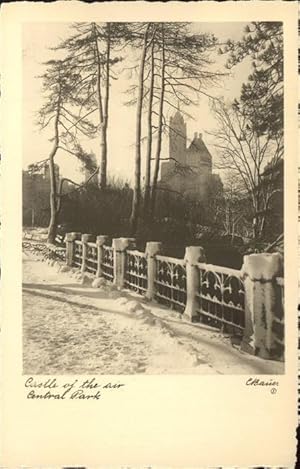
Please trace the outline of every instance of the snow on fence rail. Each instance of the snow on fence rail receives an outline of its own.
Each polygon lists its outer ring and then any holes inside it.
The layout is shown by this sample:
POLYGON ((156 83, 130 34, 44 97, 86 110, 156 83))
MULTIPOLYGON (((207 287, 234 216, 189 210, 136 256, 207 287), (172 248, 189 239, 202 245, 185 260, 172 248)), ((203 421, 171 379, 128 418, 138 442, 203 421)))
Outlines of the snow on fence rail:
POLYGON ((277 287, 275 287, 275 293, 277 297, 277 301, 278 307, 275 312, 274 319, 272 327, 274 335, 274 339, 277 349, 277 353, 279 354, 284 352, 284 277, 276 277, 276 283, 277 287))
POLYGON ((88 271, 113 283, 120 289, 125 288, 132 290, 150 299, 182 312, 182 317, 188 320, 201 322, 227 333, 241 337, 241 349, 264 358, 284 359, 284 285, 282 276, 283 268, 282 256, 277 253, 263 253, 244 256, 244 262, 241 270, 230 269, 225 267, 207 264, 203 248, 196 246, 187 247, 184 260, 161 255, 161 243, 148 241, 145 253, 136 250, 134 238, 121 238, 113 239, 112 246, 108 246, 108 236, 97 236, 96 242, 92 240, 92 236, 75 233, 68 233, 66 239, 66 261, 69 266, 80 267, 82 272, 88 271))

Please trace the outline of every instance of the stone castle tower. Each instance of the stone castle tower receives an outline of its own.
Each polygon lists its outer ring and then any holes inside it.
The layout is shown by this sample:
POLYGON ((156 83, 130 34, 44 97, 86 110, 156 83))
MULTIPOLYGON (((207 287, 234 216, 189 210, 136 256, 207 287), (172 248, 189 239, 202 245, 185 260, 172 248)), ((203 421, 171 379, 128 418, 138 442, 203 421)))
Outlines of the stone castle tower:
POLYGON ((186 151, 187 131, 187 127, 182 116, 178 110, 175 115, 170 118, 170 123, 169 128, 170 126, 169 137, 169 158, 174 158, 180 163, 184 165, 186 164, 186 151))
POLYGON ((174 116, 170 118, 169 145, 169 160, 161 163, 161 176, 159 184, 163 187, 172 189, 172 190, 199 200, 205 200, 208 195, 209 188, 214 181, 222 184, 219 176, 212 173, 212 157, 203 140, 201 133, 195 133, 192 142, 187 147, 187 126, 181 113, 177 111, 174 116))

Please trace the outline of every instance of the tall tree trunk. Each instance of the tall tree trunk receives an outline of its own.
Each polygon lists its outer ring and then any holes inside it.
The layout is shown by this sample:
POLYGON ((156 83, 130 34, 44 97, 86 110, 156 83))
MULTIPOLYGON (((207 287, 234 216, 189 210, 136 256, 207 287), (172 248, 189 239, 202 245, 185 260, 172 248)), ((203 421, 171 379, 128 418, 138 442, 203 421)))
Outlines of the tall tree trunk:
POLYGON ((58 216, 56 206, 56 187, 55 172, 54 157, 50 157, 49 161, 50 183, 50 221, 48 229, 48 235, 47 242, 53 244, 54 244, 57 231, 58 216))
POLYGON ((257 240, 258 242, 259 234, 259 207, 258 202, 256 199, 254 206, 254 213, 252 222, 253 238, 256 246, 256 244, 257 240))
POLYGON ((140 201, 141 183, 141 129, 142 111, 144 88, 144 75, 145 61, 147 49, 147 41, 150 24, 148 24, 144 37, 143 47, 142 52, 139 71, 138 93, 137 104, 136 127, 136 141, 135 164, 134 187, 132 206, 131 216, 130 221, 131 229, 131 233, 135 234, 137 227, 138 218, 140 201))
POLYGON ((55 172, 55 164, 54 159, 58 149, 59 143, 59 135, 58 126, 60 114, 60 96, 59 94, 58 102, 58 106, 55 120, 54 129, 55 130, 54 143, 52 150, 49 156, 49 163, 50 185, 50 221, 48 229, 48 233, 47 242, 53 244, 54 244, 57 231, 58 216, 57 205, 57 190, 55 172))
POLYGON ((105 190, 107 183, 107 139, 108 117, 109 96, 110 78, 109 74, 110 72, 110 62, 111 40, 111 27, 110 23, 107 23, 107 31, 106 46, 106 64, 105 69, 106 73, 105 90, 104 107, 103 120, 103 124, 101 128, 102 136, 102 150, 101 155, 100 178, 100 188, 105 190))
POLYGON ((165 51, 164 30, 164 26, 162 23, 162 41, 161 45, 162 49, 161 58, 161 83, 160 98, 159 107, 158 128, 158 132, 154 171, 152 186, 151 195, 151 219, 154 216, 157 188, 158 177, 160 165, 160 160, 162 141, 163 114, 164 99, 165 89, 165 51))
POLYGON ((95 23, 92 23, 93 32, 95 48, 95 55, 97 66, 97 96, 99 116, 100 134, 100 162, 98 176, 98 184, 99 188, 103 188, 103 183, 106 179, 106 173, 103 177, 103 168, 106 169, 106 151, 105 128, 103 108, 102 98, 101 83, 101 61, 99 49, 98 45, 97 28, 95 23))
POLYGON ((152 42, 151 51, 150 77, 149 92, 148 113, 147 120, 148 132, 147 145, 146 160, 145 183, 144 208, 145 217, 147 220, 149 213, 150 191, 151 165, 152 147, 152 108, 153 104, 154 84, 154 41, 152 42))

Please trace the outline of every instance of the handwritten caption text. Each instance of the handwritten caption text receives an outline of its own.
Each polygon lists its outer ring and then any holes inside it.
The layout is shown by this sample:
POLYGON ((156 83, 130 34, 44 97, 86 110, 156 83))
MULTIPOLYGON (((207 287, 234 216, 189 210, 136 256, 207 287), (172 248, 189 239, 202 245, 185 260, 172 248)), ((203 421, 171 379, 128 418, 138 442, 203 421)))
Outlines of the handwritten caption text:
POLYGON ((104 381, 103 383, 98 382, 96 378, 80 379, 62 380, 55 378, 48 378, 41 380, 31 377, 26 379, 24 386, 26 390, 26 395, 27 399, 46 400, 65 400, 69 399, 74 400, 98 400, 103 398, 105 392, 123 389, 125 385, 119 382, 104 381))

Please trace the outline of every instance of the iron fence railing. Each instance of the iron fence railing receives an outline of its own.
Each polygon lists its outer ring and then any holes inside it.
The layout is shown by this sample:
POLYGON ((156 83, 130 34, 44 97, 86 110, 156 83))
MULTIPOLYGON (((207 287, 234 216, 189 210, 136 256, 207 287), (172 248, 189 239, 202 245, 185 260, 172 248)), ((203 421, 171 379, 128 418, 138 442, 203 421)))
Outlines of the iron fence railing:
POLYGON ((104 244, 103 249, 103 257, 101 265, 102 274, 105 279, 112 282, 114 279, 114 255, 113 248, 110 246, 105 246, 104 244))
POLYGON ((87 248, 86 267, 87 271, 91 272, 92 273, 96 273, 97 270, 98 256, 97 246, 96 243, 88 242, 87 244, 87 248))
POLYGON ((184 260, 158 255, 156 257, 156 277, 154 282, 156 289, 155 297, 157 301, 180 311, 184 310, 186 303, 186 269, 184 260))
POLYGON ((245 324, 245 295, 244 284, 239 270, 232 269, 203 263, 197 263, 200 278, 199 285, 199 290, 196 294, 198 305, 196 310, 199 316, 200 321, 209 325, 220 329, 224 332, 242 334, 245 324))
POLYGON ((125 273, 125 287, 134 291, 140 294, 146 293, 148 284, 147 277, 147 259, 145 254, 136 250, 129 250, 126 252, 125 273))
MULTIPOLYGON (((246 344, 251 327, 253 327, 254 341, 253 351, 264 358, 264 353, 281 360, 284 356, 284 279, 280 277, 275 278, 266 274, 254 280, 261 283, 255 292, 252 287, 252 275, 246 258, 241 271, 197 261, 201 256, 201 249, 195 246, 187 248, 184 260, 158 254, 160 246, 158 242, 148 242, 145 253, 128 247, 133 246, 132 239, 120 238, 113 239, 113 246, 102 244, 108 238, 99 235, 97 243, 87 241, 94 238, 89 235, 82 235, 82 241, 78 239, 79 233, 68 233, 67 238, 66 261, 68 266, 80 267, 82 272, 86 271, 98 275, 115 284, 118 289, 127 288, 141 295, 146 295, 149 300, 154 299, 159 303, 181 312, 187 320, 198 321, 233 336, 238 336, 238 341, 244 337, 242 344, 246 344), (270 339, 265 346, 260 346, 264 333, 270 339), (263 320, 267 313, 268 321, 263 320), (246 319, 249 327, 245 328, 246 319)), ((264 263, 270 254, 260 253, 261 259, 264 263)), ((273 259, 279 265, 280 257, 273 259)), ((268 259, 267 268, 271 259, 268 259)))
POLYGON ((82 258, 83 250, 82 241, 78 240, 75 240, 74 243, 74 248, 73 261, 73 265, 77 267, 81 267, 82 263, 82 258))

